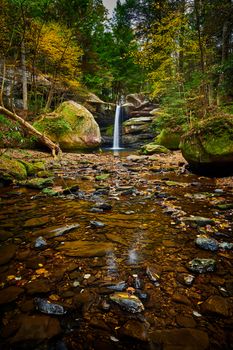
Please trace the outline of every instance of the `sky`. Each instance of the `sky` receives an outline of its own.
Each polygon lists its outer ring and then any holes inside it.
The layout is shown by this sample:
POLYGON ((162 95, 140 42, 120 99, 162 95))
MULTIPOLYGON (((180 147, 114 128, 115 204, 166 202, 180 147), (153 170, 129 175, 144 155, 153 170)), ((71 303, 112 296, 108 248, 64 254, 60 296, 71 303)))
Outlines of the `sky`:
POLYGON ((104 6, 108 9, 109 13, 110 18, 112 15, 113 9, 115 8, 117 0, 103 0, 103 2, 104 6))

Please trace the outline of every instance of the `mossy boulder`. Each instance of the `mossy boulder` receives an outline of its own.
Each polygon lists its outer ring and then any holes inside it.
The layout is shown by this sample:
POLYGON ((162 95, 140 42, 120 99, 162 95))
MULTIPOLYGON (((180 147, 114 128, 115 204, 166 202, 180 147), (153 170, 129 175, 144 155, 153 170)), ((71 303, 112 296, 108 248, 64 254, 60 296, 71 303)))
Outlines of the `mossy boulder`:
POLYGON ((204 120, 200 122, 191 130, 182 137, 180 145, 180 148, 185 159, 194 169, 201 171, 210 171, 214 173, 219 171, 222 172, 232 171, 233 159, 233 115, 226 116, 221 116, 204 120))
POLYGON ((40 172, 45 171, 45 163, 43 161, 33 162, 27 162, 23 160, 20 160, 21 163, 25 166, 27 173, 27 175, 32 176, 36 175, 40 172))
POLYGON ((53 141, 59 144, 62 150, 91 149, 100 146, 101 140, 100 129, 93 116, 85 107, 73 101, 66 101, 61 104, 54 112, 43 115, 39 120, 34 123, 35 128, 46 135, 53 141))
POLYGON ((175 150, 179 149, 180 139, 181 141, 182 132, 180 131, 173 131, 172 129, 168 128, 166 129, 162 129, 162 130, 155 140, 157 144, 161 145, 171 150, 175 150))
POLYGON ((7 182, 11 182, 15 179, 19 180, 23 180, 27 178, 27 171, 25 167, 21 162, 9 157, 2 155, 0 158, 0 179, 3 183, 7 182))
POLYGON ((152 143, 147 144, 142 146, 139 153, 148 155, 153 154, 168 153, 169 151, 166 147, 162 146, 152 142, 152 143))

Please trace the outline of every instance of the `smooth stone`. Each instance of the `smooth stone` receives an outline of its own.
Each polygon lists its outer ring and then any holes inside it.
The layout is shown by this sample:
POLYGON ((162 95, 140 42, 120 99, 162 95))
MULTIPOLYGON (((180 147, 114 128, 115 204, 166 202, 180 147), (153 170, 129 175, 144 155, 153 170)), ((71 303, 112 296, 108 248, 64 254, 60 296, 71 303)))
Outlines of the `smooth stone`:
POLYGON ((149 267, 149 264, 146 268, 146 273, 149 278, 151 281, 152 282, 156 285, 158 285, 159 284, 160 276, 161 271, 160 271, 156 268, 155 267, 150 265, 149 267))
POLYGON ((196 239, 195 243, 196 243, 197 246, 205 250, 216 251, 218 250, 219 246, 219 245, 218 241, 213 238, 210 238, 204 235, 199 235, 196 239))
POLYGON ((226 242, 223 242, 219 243, 219 249, 226 250, 232 250, 233 248, 233 243, 226 242))
POLYGON ((173 293, 172 300, 175 302, 182 304, 189 305, 190 307, 191 303, 190 300, 184 295, 183 295, 176 293, 174 295, 173 293))
POLYGON ((177 315, 176 317, 176 321, 177 323, 180 327, 189 328, 194 328, 196 327, 196 323, 192 316, 177 315))
POLYGON ((123 245, 128 246, 128 245, 125 239, 120 237, 119 234, 109 233, 105 233, 106 238, 113 242, 118 243, 123 245))
POLYGON ((46 247, 47 245, 47 243, 45 239, 41 236, 37 238, 36 238, 35 242, 35 246, 34 244, 35 248, 36 248, 40 249, 46 247))
POLYGON ((135 320, 129 320, 121 327, 119 331, 119 335, 125 337, 133 338, 140 341, 144 342, 148 342, 149 341, 148 337, 147 328, 145 324, 139 321, 135 320))
POLYGON ((10 245, 7 245, 0 247, 0 265, 2 265, 6 264, 15 256, 16 250, 16 245, 12 244, 8 244, 10 245))
POLYGON ((90 221, 90 223, 92 227, 101 228, 105 226, 106 225, 102 222, 98 221, 90 221))
POLYGON ((57 315, 62 315, 66 314, 66 312, 63 307, 62 305, 51 303, 44 299, 39 298, 35 298, 35 300, 36 308, 41 312, 46 314, 57 315))
POLYGON ((59 321, 57 319, 47 316, 36 315, 32 316, 23 315, 19 317, 18 322, 19 327, 17 332, 14 337, 10 339, 10 343, 17 343, 29 341, 44 341, 53 338, 61 333, 61 329, 59 321))
POLYGON ((213 314, 225 317, 227 317, 229 316, 230 306, 228 301, 226 298, 216 295, 212 296, 211 296, 205 301, 201 304, 201 312, 204 314, 213 314))
MULTIPOLYGON (((45 237, 48 239, 53 238, 59 237, 74 230, 75 229, 80 227, 80 225, 76 223, 77 224, 64 225, 66 226, 58 227, 53 227, 46 229, 45 237)), ((43 232, 44 231, 40 232, 43 233, 43 232)))
POLYGON ((101 242, 83 241, 67 241, 60 245, 57 249, 57 250, 62 251, 65 255, 69 256, 80 257, 100 257, 113 250, 114 247, 112 243, 101 242))
POLYGON ((177 277, 177 281, 187 286, 191 286, 193 283, 195 278, 194 276, 190 274, 182 273, 183 274, 179 274, 177 277))
POLYGON ((50 285, 47 280, 37 279, 39 280, 32 281, 32 282, 27 284, 26 287, 27 294, 32 295, 38 294, 47 293, 50 291, 50 285))
POLYGON ((51 221, 51 217, 47 216, 43 216, 43 217, 32 218, 28 220, 25 222, 24 227, 37 227, 42 226, 50 222, 51 221))
POLYGON ((139 298, 134 295, 130 295, 126 292, 117 292, 111 295, 110 294, 110 299, 116 303, 121 307, 127 311, 132 313, 136 313, 144 311, 144 307, 142 303, 139 298))
POLYGON ((194 217, 183 217, 179 219, 186 224, 188 224, 192 226, 193 227, 203 227, 209 225, 214 225, 214 220, 208 218, 196 216, 192 216, 194 217))
POLYGON ((24 291, 24 289, 18 287, 12 286, 8 287, 1 290, 0 291, 0 305, 2 305, 7 304, 16 300, 24 291))
POLYGON ((156 345, 160 346, 159 349, 168 350, 207 350, 209 347, 209 341, 208 334, 203 331, 191 328, 180 328, 182 329, 161 330, 157 330, 153 332, 150 336, 150 340, 156 345))
POLYGON ((202 273, 211 272, 215 271, 216 265, 216 261, 213 259, 204 259, 196 258, 194 259, 188 263, 188 269, 189 269, 193 272, 202 273))

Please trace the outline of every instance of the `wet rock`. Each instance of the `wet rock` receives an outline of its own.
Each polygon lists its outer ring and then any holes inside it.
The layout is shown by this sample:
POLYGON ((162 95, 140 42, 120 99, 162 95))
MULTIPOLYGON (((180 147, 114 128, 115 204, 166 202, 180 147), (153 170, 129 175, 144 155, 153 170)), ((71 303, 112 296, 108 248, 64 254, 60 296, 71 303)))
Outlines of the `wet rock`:
POLYGON ((147 157, 149 156, 131 155, 129 157, 128 155, 126 159, 129 161, 136 162, 138 162, 143 161, 149 158, 147 157))
POLYGON ((36 237, 35 244, 35 248, 41 249, 47 246, 47 243, 45 239, 41 236, 37 238, 36 237))
POLYGON ((117 292, 111 295, 110 294, 110 299, 116 303, 121 307, 127 311, 132 313, 136 313, 144 311, 144 307, 142 303, 139 299, 139 298, 134 295, 130 295, 129 293, 125 292, 117 292))
POLYGON ((26 285, 27 294, 32 295, 38 294, 47 293, 50 291, 50 285, 47 280, 43 279, 39 279, 31 282, 26 285))
POLYGON ((176 293, 174 295, 173 293, 172 300, 175 302, 186 305, 191 305, 191 303, 189 299, 184 295, 176 293))
POLYGON ((98 202, 96 203, 95 204, 95 208, 100 209, 102 209, 104 211, 108 211, 112 209, 112 205, 108 203, 104 202, 98 202))
POLYGON ((147 333, 148 328, 146 324, 135 320, 129 320, 121 327, 119 331, 119 335, 125 337, 133 338, 140 341, 144 342, 148 342, 148 331, 147 333))
POLYGON ((150 338, 153 343, 158 346, 162 347, 162 349, 167 350, 207 350, 209 347, 209 339, 207 334, 203 331, 195 329, 189 328, 180 328, 182 329, 162 330, 157 330, 151 334, 150 338))
POLYGON ((193 216, 189 217, 183 217, 179 219, 186 224, 190 225, 192 227, 201 227, 209 225, 214 225, 214 220, 208 218, 196 216, 193 216))
POLYGON ((205 235, 199 235, 196 239, 195 243, 196 243, 197 246, 203 249, 213 251, 217 251, 219 247, 219 245, 218 241, 213 238, 208 237, 205 235))
POLYGON ((42 189, 52 185, 53 183, 53 178, 34 178, 30 179, 27 179, 29 180, 19 182, 20 185, 35 189, 42 189))
MULTIPOLYGON (((8 239, 13 237, 13 233, 9 232, 10 231, 0 230, 0 242, 3 242, 8 240, 8 239)), ((0 255, 1 257, 1 253, 0 255)))
POLYGON ((233 243, 226 242, 223 242, 219 243, 219 249, 226 250, 232 250, 233 248, 233 243))
POLYGON ((30 258, 25 261, 26 267, 30 269, 37 269, 42 265, 44 265, 46 261, 45 257, 41 256, 35 256, 30 258))
POLYGON ((108 239, 113 242, 119 243, 123 245, 128 246, 127 242, 126 242, 125 238, 124 238, 120 236, 118 235, 120 234, 110 233, 106 233, 105 235, 107 239, 108 239))
POLYGON ((179 282, 187 286, 191 286, 193 284, 195 277, 193 275, 189 274, 181 274, 177 276, 177 278, 178 282, 179 282))
POLYGON ((42 226, 50 222, 51 221, 51 217, 47 216, 43 216, 43 217, 32 218, 27 220, 24 224, 24 227, 37 227, 42 226))
POLYGON ((22 315, 18 320, 19 327, 17 332, 14 337, 10 341, 10 343, 17 343, 29 341, 37 341, 41 342, 53 338, 61 333, 61 329, 59 321, 57 319, 46 316, 30 316, 22 315))
POLYGON ((64 254, 68 256, 81 257, 100 257, 106 255, 107 253, 108 252, 113 250, 113 244, 111 243, 102 242, 82 241, 68 241, 63 244, 62 244, 57 248, 58 250, 63 252, 64 254))
POLYGON ((150 266, 148 265, 146 269, 146 273, 149 278, 154 285, 158 286, 159 284, 160 275, 160 271, 156 268, 155 267, 150 265, 150 266))
POLYGON ((62 315, 66 314, 66 311, 64 309, 62 305, 56 304, 51 303, 44 299, 39 298, 35 298, 35 304, 37 309, 41 312, 47 314, 58 315, 62 315))
POLYGON ((76 223, 77 224, 66 225, 61 227, 57 227, 52 229, 50 227, 49 231, 50 232, 45 234, 47 235, 45 235, 47 239, 52 238, 59 237, 74 230, 75 229, 80 227, 80 225, 76 223))
POLYGON ((177 315, 176 317, 176 321, 177 323, 180 327, 189 328, 194 328, 196 327, 196 323, 192 316, 177 315))
POLYGON ((230 316, 229 312, 230 310, 230 306, 228 301, 226 298, 216 295, 212 296, 211 296, 205 301, 201 304, 201 312, 204 314, 214 314, 220 316, 226 317, 230 316))
POLYGON ((16 250, 16 246, 13 244, 8 244, 10 245, 1 246, 0 249, 0 265, 2 265, 6 264, 15 256, 16 250))
POLYGON ((24 289, 18 287, 12 286, 8 287, 1 290, 0 291, 0 305, 2 305, 7 304, 16 300, 24 291, 24 289))
POLYGON ((222 203, 224 204, 220 204, 216 205, 217 208, 221 210, 226 210, 233 209, 233 203, 222 203))
POLYGON ((188 263, 188 269, 192 271, 193 272, 202 273, 211 272, 215 271, 216 265, 216 261, 213 259, 204 259, 196 258, 194 259, 188 263))
POLYGON ((96 301, 96 294, 93 293, 93 292, 86 290, 83 291, 83 292, 76 295, 75 296, 73 299, 73 303, 74 305, 77 309, 81 309, 81 307, 84 311, 86 309, 88 310, 91 305, 96 301))
POLYGON ((98 318, 94 316, 94 318, 93 316, 89 324, 89 325, 95 328, 102 329, 108 331, 110 331, 110 329, 107 325, 102 318, 98 318))
POLYGON ((105 226, 106 225, 102 222, 98 221, 90 221, 90 223, 92 227, 101 228, 105 226))
POLYGON ((127 287, 127 283, 124 281, 120 281, 122 282, 119 282, 113 285, 108 286, 107 288, 111 289, 112 290, 118 291, 122 291, 126 289, 127 287))

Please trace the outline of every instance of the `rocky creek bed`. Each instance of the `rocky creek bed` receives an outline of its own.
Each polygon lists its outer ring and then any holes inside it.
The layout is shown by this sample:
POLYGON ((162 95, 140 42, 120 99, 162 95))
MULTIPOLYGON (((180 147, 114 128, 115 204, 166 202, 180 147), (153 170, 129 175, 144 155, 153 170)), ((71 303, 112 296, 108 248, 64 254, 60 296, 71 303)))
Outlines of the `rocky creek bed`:
POLYGON ((41 190, 25 184, 15 184, 0 189, 0 301, 1 315, 0 348, 5 350, 16 349, 54 350, 113 349, 197 350, 208 349, 233 349, 232 317, 233 305, 232 233, 233 195, 232 178, 217 179, 197 176, 190 173, 184 167, 184 161, 179 152, 164 155, 148 156, 121 153, 117 154, 104 153, 94 154, 64 154, 61 161, 54 161, 48 154, 26 151, 15 154, 24 159, 44 159, 48 170, 53 170, 54 178, 49 187, 41 190))

